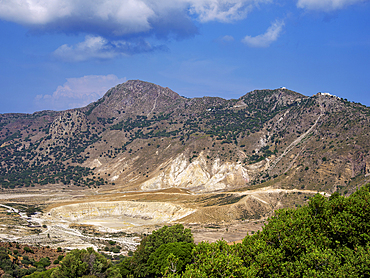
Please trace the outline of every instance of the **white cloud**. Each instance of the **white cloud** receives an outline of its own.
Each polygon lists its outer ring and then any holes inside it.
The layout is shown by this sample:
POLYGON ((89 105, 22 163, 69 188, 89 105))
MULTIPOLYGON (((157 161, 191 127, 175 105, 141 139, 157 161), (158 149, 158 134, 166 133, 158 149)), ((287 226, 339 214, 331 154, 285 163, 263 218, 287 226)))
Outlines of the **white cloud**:
POLYGON ((69 1, 57 1, 53 0, 47 1, 38 1, 33 0, 29 1, 19 0, 2 0, 0 7, 0 17, 3 19, 19 23, 28 24, 45 24, 49 22, 58 18, 66 17, 70 16, 72 11, 72 7, 69 1))
POLYGON ((70 32, 81 31, 85 31, 91 28, 103 28, 106 33, 119 36, 127 34, 147 31, 151 28, 148 19, 155 13, 144 1, 136 0, 103 0, 99 1, 79 0, 2 0, 0 7, 0 18, 10 21, 41 28, 48 29, 55 29, 70 32))
POLYGON ((363 2, 365 1, 363 0, 298 0, 297 5, 297 7, 312 10, 332 11, 333 10, 341 9, 347 6, 358 3, 363 2))
POLYGON ((261 3, 272 2, 269 0, 189 0, 190 6, 190 12, 198 16, 198 18, 201 22, 216 21, 227 22, 241 19, 245 18, 248 13, 256 6, 261 3))
POLYGON ((230 42, 234 41, 234 37, 229 35, 226 35, 222 37, 221 40, 221 41, 226 42, 230 42))
POLYGON ((106 59, 113 58, 119 54, 113 50, 108 44, 107 40, 99 36, 93 37, 95 36, 86 36, 85 41, 77 44, 74 46, 70 46, 66 44, 62 45, 58 49, 54 51, 54 55, 59 58, 68 61, 83 61, 87 60, 91 58, 106 59))
MULTIPOLYGON (((174 27, 169 24, 163 25, 155 23, 162 21, 170 21, 177 22, 178 18, 187 18, 188 22, 183 21, 183 28, 189 28, 188 25, 191 20, 190 15, 196 20, 201 22, 214 21, 227 22, 240 19, 245 18, 248 12, 261 3, 271 2, 273 0, 155 0, 101 0, 97 1, 85 0, 1 0, 0 11, 0 19, 14 22, 29 26, 34 29, 49 30, 54 30, 68 33, 83 32, 105 36, 123 36, 129 34, 156 32, 155 28, 179 28, 178 24, 174 27)), ((163 33, 163 29, 158 31, 163 33)))
POLYGON ((92 102, 97 100, 103 96, 110 88, 118 84, 125 82, 127 78, 119 78, 112 74, 108 75, 92 75, 79 78, 67 78, 67 82, 62 85, 57 87, 56 91, 51 94, 37 95, 34 101, 37 108, 43 110, 63 110, 85 106, 92 102))
POLYGON ((267 30, 265 33, 254 37, 249 36, 243 37, 245 38, 241 41, 251 47, 267 47, 273 42, 277 40, 282 30, 284 25, 284 21, 275 21, 267 30))
POLYGON ((120 40, 110 42, 104 38, 99 36, 91 36, 89 35, 85 37, 85 41, 72 46, 66 44, 61 46, 53 52, 54 56, 62 60, 70 62, 76 62, 85 61, 91 59, 109 59, 114 58, 121 55, 128 55, 136 53, 147 52, 157 49, 159 47, 153 47, 146 41, 137 39, 137 40, 131 42, 120 40))

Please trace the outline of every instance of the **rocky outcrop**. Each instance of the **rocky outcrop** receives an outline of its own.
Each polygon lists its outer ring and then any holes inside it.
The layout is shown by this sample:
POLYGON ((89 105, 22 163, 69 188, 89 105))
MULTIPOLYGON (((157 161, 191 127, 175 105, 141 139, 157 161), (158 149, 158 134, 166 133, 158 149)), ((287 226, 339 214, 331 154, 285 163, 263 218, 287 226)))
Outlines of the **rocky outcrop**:
POLYGON ((197 159, 189 163, 184 154, 179 155, 157 176, 145 182, 141 186, 141 190, 154 190, 175 187, 190 189, 196 191, 207 192, 214 191, 247 184, 249 181, 249 176, 247 171, 241 164, 229 162, 223 163, 223 165, 218 157, 209 168, 202 152, 197 159))

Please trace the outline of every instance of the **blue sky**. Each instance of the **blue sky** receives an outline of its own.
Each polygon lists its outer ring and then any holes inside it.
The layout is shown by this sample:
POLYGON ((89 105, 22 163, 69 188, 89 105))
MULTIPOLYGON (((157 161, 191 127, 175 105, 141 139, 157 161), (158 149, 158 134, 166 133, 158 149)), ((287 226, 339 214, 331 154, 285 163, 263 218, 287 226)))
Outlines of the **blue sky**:
POLYGON ((111 87, 131 79, 139 79, 168 87, 181 95, 189 97, 218 96, 225 98, 237 98, 254 89, 271 89, 283 86, 308 96, 321 92, 325 92, 370 106, 370 2, 365 0, 141 0, 0 0, 0 113, 19 112, 31 113, 42 109, 61 110, 83 106, 98 99, 111 87))

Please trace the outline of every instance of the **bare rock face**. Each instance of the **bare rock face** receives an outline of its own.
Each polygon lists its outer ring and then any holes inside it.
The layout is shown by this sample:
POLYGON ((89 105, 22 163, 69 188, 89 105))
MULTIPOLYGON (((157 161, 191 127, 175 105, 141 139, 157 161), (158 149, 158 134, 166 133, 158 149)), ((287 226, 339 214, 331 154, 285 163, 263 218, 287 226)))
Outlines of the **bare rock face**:
POLYGON ((209 168, 202 152, 198 157, 190 163, 189 163, 184 154, 181 154, 174 159, 159 175, 145 182, 141 186, 141 190, 155 190, 175 187, 184 188, 199 192, 208 192, 245 185, 249 182, 249 178, 247 170, 241 164, 227 162, 222 164, 217 158, 209 168))

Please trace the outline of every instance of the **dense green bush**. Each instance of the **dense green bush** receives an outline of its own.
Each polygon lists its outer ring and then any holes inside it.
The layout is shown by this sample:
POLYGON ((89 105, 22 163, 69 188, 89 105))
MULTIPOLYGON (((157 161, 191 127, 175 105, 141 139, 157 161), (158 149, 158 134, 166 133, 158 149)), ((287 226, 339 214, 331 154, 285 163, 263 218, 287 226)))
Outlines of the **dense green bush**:
POLYGON ((186 270, 182 277, 190 278, 193 277, 200 277, 204 278, 211 277, 247 277, 247 269, 245 265, 243 265, 243 261, 241 257, 239 257, 234 247, 227 244, 226 241, 221 240, 214 243, 202 242, 197 245, 193 250, 193 264, 189 264, 186 268, 186 270))
POLYGON ((191 263, 192 259, 192 249, 196 246, 192 243, 180 242, 175 242, 171 243, 163 244, 153 252, 150 256, 148 260, 149 272, 155 275, 159 275, 164 274, 168 272, 176 273, 180 273, 184 271, 187 264, 191 263))
POLYGON ((334 193, 329 199, 318 194, 311 199, 308 205, 297 209, 284 209, 276 211, 274 216, 270 218, 262 231, 250 236, 246 236, 241 244, 229 247, 223 241, 211 244, 201 242, 193 251, 193 264, 188 265, 183 277, 239 277, 370 277, 370 200, 369 185, 362 188, 347 198, 334 193))
POLYGON ((81 250, 77 249, 73 250, 66 255, 60 263, 60 266, 53 271, 51 275, 52 278, 58 278, 71 277, 69 278, 86 276, 95 277, 108 277, 108 269, 111 265, 110 261, 109 261, 102 255, 94 251, 93 248, 87 248, 87 250, 81 250))
MULTIPOLYGON (((190 229, 184 229, 183 225, 179 224, 169 227, 165 226, 159 230, 155 231, 150 235, 144 237, 137 249, 134 253, 132 257, 126 258, 118 267, 123 277, 130 275, 133 275, 133 277, 152 277, 156 275, 157 269, 161 269, 161 266, 156 267, 154 260, 150 261, 154 265, 150 266, 149 261, 151 255, 156 252, 157 249, 164 245, 171 243, 175 243, 179 242, 192 244, 194 243, 192 235, 190 229)), ((162 264, 162 261, 158 263, 162 264)), ((182 249, 187 248, 183 247, 182 249)))
POLYGON ((27 246, 25 246, 24 249, 25 252, 34 253, 34 251, 30 248, 27 246))

